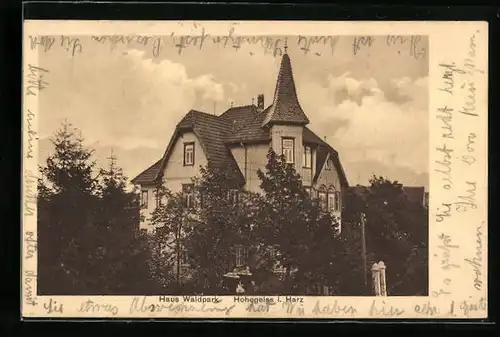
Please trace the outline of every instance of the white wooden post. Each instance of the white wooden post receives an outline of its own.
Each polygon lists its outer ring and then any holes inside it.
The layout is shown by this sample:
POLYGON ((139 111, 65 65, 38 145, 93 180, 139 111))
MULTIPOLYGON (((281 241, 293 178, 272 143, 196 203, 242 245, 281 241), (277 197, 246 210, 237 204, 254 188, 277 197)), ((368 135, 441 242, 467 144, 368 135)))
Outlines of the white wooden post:
POLYGON ((376 296, 381 296, 380 277, 380 269, 378 264, 376 263, 374 263, 372 267, 372 275, 373 287, 375 295, 376 296))
POLYGON ((378 265, 380 272, 380 284, 381 296, 387 296, 387 292, 386 273, 386 267, 383 261, 380 261, 378 265))

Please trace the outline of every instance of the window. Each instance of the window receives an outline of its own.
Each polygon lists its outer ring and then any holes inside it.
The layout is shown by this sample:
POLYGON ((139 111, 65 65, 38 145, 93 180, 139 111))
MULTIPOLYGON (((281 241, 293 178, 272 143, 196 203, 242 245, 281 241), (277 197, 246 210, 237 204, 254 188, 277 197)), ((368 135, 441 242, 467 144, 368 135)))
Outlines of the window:
POLYGON ((156 207, 161 207, 162 205, 162 199, 161 195, 158 194, 160 194, 159 191, 156 191, 155 195, 156 203, 156 207))
POLYGON ((336 211, 336 196, 334 191, 329 191, 328 196, 328 210, 331 212, 336 211))
POLYGON ((292 138, 282 138, 282 154, 285 158, 286 163, 293 164, 294 162, 294 139, 292 138))
POLYGON ((337 212, 341 211, 341 200, 340 193, 341 192, 337 191, 335 193, 336 198, 335 196, 336 202, 335 209, 337 212))
POLYGON ((304 146, 303 158, 303 162, 304 168, 311 168, 312 164, 312 156, 311 147, 309 146, 304 146))
POLYGON ((239 245, 235 247, 235 259, 236 265, 237 267, 242 266, 244 266, 246 262, 246 251, 244 247, 240 245, 239 245))
POLYGON ((327 196, 325 192, 324 191, 320 191, 318 194, 321 208, 322 210, 326 211, 327 207, 327 196))
POLYGON ((147 208, 148 206, 148 190, 142 190, 141 195, 141 207, 147 208))
POLYGON ((328 210, 331 212, 338 212, 341 210, 340 199, 340 192, 335 190, 333 187, 330 187, 328 191, 328 210))
POLYGON ((192 142, 190 143, 184 143, 184 166, 193 166, 194 164, 194 143, 192 142))
POLYGON ((182 185, 183 197, 183 204, 184 208, 188 208, 188 209, 196 207, 195 206, 195 198, 193 184, 184 184, 182 185))

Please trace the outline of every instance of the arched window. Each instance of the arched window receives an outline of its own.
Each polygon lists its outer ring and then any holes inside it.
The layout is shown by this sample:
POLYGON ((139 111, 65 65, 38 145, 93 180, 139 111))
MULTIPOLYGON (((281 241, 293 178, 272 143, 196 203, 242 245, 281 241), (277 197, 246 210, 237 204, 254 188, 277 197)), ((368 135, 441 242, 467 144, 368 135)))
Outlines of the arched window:
POLYGON ((326 186, 321 186, 318 191, 318 197, 320 204, 320 206, 323 211, 327 211, 327 203, 328 205, 327 196, 326 186))
POLYGON ((336 211, 336 207, 337 203, 336 198, 336 191, 334 187, 332 186, 330 186, 328 190, 328 211, 332 212, 336 211))

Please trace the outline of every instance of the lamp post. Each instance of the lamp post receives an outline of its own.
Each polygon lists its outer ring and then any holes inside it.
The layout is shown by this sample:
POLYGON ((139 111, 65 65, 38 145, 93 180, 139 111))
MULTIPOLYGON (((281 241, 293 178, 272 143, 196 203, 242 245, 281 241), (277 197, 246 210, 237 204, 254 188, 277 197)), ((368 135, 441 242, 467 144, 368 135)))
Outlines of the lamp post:
POLYGON ((367 292, 367 262, 366 241, 366 236, 365 231, 366 217, 365 213, 361 213, 360 219, 361 231, 361 242, 362 248, 361 246, 362 253, 363 271, 364 291, 367 292))

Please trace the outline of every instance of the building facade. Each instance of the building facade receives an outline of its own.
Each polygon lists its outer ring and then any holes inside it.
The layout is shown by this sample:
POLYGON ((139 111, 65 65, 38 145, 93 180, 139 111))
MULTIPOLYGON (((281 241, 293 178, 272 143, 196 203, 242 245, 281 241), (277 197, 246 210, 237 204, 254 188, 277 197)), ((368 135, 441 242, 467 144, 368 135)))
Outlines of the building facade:
MULTIPOLYGON (((268 151, 271 147, 277 154, 282 154, 301 176, 304 185, 313 197, 317 198, 325 211, 333 214, 341 222, 342 196, 344 190, 348 188, 348 183, 337 152, 307 127, 310 121, 299 103, 289 55, 284 53, 278 74, 272 103, 266 106, 264 95, 257 95, 257 105, 232 107, 219 116, 191 109, 177 125, 163 156, 156 162, 133 179, 132 183, 140 187, 143 218, 140 229, 150 232, 155 230, 150 222, 151 213, 160 204, 155 195, 159 181, 173 192, 183 192, 188 203, 194 196, 190 190, 192 178, 199 175, 199 168, 209 163, 215 167, 232 169, 237 174, 244 191, 261 192, 260 186, 261 182, 257 173, 259 169, 265 171, 268 151)), ((245 268, 245 253, 243 247, 236 247, 234 260, 230 268, 245 268)), ((189 267, 181 264, 183 277, 189 277, 189 267)))
POLYGON ((272 103, 266 106, 264 95, 258 95, 256 105, 232 107, 219 116, 195 110, 190 110, 177 125, 162 158, 133 179, 132 183, 140 187, 144 215, 141 229, 152 231, 148 218, 157 205, 155 190, 158 182, 163 181, 172 192, 180 192, 192 183, 191 179, 199 174, 199 167, 204 166, 209 162, 216 167, 229 167, 238 172, 243 189, 254 192, 260 192, 260 181, 257 174, 258 169, 264 170, 267 163, 267 155, 269 148, 285 156, 287 162, 293 165, 302 178, 304 186, 313 195, 319 199, 325 210, 331 212, 340 219, 342 204, 342 191, 349 186, 337 152, 307 127, 310 121, 299 103, 289 55, 284 53, 277 78, 275 91, 272 103))

